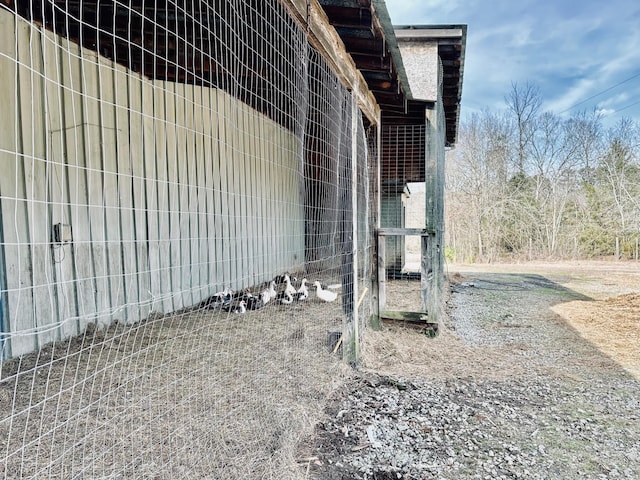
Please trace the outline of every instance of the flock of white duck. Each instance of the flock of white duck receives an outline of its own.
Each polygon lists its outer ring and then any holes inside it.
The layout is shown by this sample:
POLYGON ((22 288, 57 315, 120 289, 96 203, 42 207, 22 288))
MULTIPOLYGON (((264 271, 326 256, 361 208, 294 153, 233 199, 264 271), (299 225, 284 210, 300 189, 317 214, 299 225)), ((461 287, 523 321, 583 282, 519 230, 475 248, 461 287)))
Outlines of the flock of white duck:
MULTIPOLYGON (((294 287, 292 277, 288 274, 276 276, 269 284, 268 287, 255 294, 246 289, 242 291, 237 292, 228 287, 224 290, 209 297, 200 304, 201 308, 220 309, 234 313, 244 313, 248 310, 258 310, 270 303, 290 304, 307 300, 310 296, 307 278, 303 278, 298 287, 294 287)), ((315 295, 318 300, 325 302, 332 302, 337 299, 338 293, 323 287, 319 281, 314 281, 312 284, 315 289, 315 295)))

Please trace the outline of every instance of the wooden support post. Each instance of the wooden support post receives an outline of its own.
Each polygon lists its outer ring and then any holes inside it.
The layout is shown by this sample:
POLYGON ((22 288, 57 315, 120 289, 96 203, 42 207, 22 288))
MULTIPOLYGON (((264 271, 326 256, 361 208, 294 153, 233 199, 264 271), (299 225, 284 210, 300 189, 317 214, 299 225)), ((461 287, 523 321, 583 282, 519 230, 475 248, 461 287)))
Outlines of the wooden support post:
POLYGON ((360 121, 360 111, 358 107, 358 95, 354 93, 352 102, 351 129, 351 138, 352 142, 351 157, 351 212, 352 240, 351 244, 352 254, 352 270, 353 283, 352 292, 353 310, 351 319, 353 332, 352 358, 350 360, 353 365, 358 365, 360 353, 359 336, 359 315, 358 311, 359 303, 356 303, 358 299, 358 215, 357 207, 358 193, 358 159, 359 155, 358 146, 358 136, 360 121))
POLYGON ((359 359, 359 337, 358 292, 358 220, 357 215, 358 183, 358 138, 360 115, 356 95, 352 95, 351 112, 351 132, 350 163, 340 167, 342 189, 341 194, 340 207, 342 222, 342 237, 341 241, 342 261, 342 305, 345 317, 343 332, 343 356, 352 365, 357 366, 359 359))
MULTIPOLYGON (((6 276, 4 253, 4 248, 0 248, 0 365, 5 358, 10 358, 11 351, 10 350, 10 343, 8 338, 5 338, 4 334, 9 332, 9 325, 4 323, 7 317, 5 309, 7 306, 5 296, 6 286, 5 274, 6 276)), ((0 204, 0 242, 4 242, 2 215, 2 209, 0 204)))
POLYGON ((426 127, 425 174, 425 228, 429 235, 422 238, 421 282, 422 290, 422 305, 423 309, 433 321, 437 321, 441 293, 440 289, 441 263, 439 259, 441 246, 439 244, 442 240, 443 207, 444 157, 440 158, 440 151, 441 145, 439 141, 442 127, 439 123, 437 104, 435 109, 426 109, 425 123, 426 127))
POLYGON ((373 183, 373 192, 370 193, 374 196, 374 212, 375 223, 373 231, 376 232, 373 238, 374 248, 371 289, 372 295, 372 312, 370 320, 370 326, 375 330, 381 330, 380 313, 380 283, 381 279, 379 267, 379 249, 380 239, 377 233, 380 227, 381 197, 381 163, 382 141, 382 133, 381 122, 378 121, 376 131, 377 137, 376 141, 377 145, 375 163, 375 179, 373 183))
POLYGON ((429 312, 429 307, 431 304, 430 299, 432 288, 430 288, 431 260, 429 249, 430 244, 429 240, 431 236, 425 235, 421 237, 421 289, 422 311, 425 312, 429 312))
POLYGON ((386 236, 378 234, 377 237, 377 252, 378 274, 378 307, 379 311, 384 311, 386 308, 386 267, 385 263, 386 255, 386 236))

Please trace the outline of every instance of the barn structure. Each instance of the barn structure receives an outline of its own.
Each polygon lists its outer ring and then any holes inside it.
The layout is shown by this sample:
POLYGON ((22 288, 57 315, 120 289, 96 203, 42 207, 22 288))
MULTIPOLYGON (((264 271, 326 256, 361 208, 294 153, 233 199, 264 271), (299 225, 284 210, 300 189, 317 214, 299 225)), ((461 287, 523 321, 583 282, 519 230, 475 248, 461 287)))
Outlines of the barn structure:
MULTIPOLYGON (((91 473, 131 476, 131 468, 156 462, 157 433, 195 432, 200 424, 235 417, 216 413, 234 403, 213 387, 228 379, 235 400, 250 392, 262 392, 254 410, 279 419, 278 401, 265 394, 267 360, 255 352, 277 352, 273 383, 320 375, 311 362, 322 355, 338 353, 357 364, 363 331, 385 311, 386 274, 401 268, 403 237, 417 234, 422 240, 422 310, 437 317, 442 287, 442 200, 444 149, 455 144, 464 64, 465 26, 402 27, 394 32, 383 0, 163 0, 0 0, 0 170, 0 398, 11 400, 0 418, 0 459, 18 478, 80 478, 91 473), (220 301, 214 294, 231 290, 258 297, 287 272, 289 277, 333 287, 339 298, 323 304, 310 287, 309 304, 282 305, 275 298, 266 306, 240 315, 240 304, 220 301), (427 183, 425 228, 404 229, 402 198, 408 182, 427 183), (165 419, 162 432, 139 418, 139 411, 155 411, 157 399, 172 406, 152 417, 165 419), (119 455, 137 441, 139 457, 121 460, 119 455), (210 401, 212 417, 199 417, 210 401), (130 429, 131 416, 144 427, 130 429), (263 336, 283 334, 271 343, 263 336), (94 411, 89 428, 85 413, 94 411)), ((232 471, 230 439, 224 436, 225 460, 203 465, 172 456, 166 478, 198 476, 200 467, 216 472, 211 478, 258 478, 256 470, 232 471)), ((303 386, 296 384, 272 393, 292 392, 300 404, 303 386)), ((210 447, 211 437, 201 437, 187 454, 210 447)))

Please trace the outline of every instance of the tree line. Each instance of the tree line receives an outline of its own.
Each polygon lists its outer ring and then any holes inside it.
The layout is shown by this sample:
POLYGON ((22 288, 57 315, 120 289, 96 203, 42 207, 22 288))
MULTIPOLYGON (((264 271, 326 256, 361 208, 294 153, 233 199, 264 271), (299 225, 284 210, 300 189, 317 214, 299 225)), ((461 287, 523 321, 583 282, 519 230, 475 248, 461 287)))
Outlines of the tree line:
POLYGON ((624 117, 614 127, 604 128, 601 114, 596 111, 582 111, 567 118, 541 109, 543 100, 537 87, 528 83, 524 85, 513 84, 505 99, 507 109, 499 113, 488 111, 477 113, 461 123, 456 148, 448 153, 445 209, 446 255, 451 261, 494 261, 507 258, 516 259, 588 258, 601 257, 637 258, 640 232, 640 124, 624 117))

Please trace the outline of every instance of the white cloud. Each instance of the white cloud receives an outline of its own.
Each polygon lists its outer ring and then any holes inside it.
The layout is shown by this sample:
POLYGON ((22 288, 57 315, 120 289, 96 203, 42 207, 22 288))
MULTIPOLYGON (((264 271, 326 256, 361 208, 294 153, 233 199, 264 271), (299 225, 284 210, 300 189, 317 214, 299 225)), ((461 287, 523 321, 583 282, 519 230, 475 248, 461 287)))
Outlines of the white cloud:
POLYGON ((558 97, 553 98, 545 103, 545 108, 552 112, 560 113, 566 111, 590 96, 594 86, 594 80, 587 78, 581 78, 576 83, 561 91, 558 97))
POLYGON ((386 0, 387 6, 393 22, 407 24, 448 24, 463 23, 468 25, 463 90, 463 111, 504 108, 504 97, 509 91, 513 82, 520 83, 528 82, 540 87, 545 109, 555 112, 585 110, 597 107, 610 114, 612 110, 623 110, 623 114, 640 113, 628 107, 640 94, 631 90, 640 87, 640 77, 608 92, 605 90, 639 72, 640 58, 640 3, 635 0, 608 0, 604 3, 596 0, 584 0, 578 3, 572 0, 555 0, 551 2, 495 0, 489 4, 475 0, 386 0))
POLYGON ((599 102, 597 106, 598 108, 615 107, 619 107, 625 104, 629 101, 630 96, 627 92, 623 92, 606 99, 599 102))
POLYGON ((608 116, 616 112, 616 110, 614 109, 596 109, 596 113, 601 116, 604 117, 608 116))

